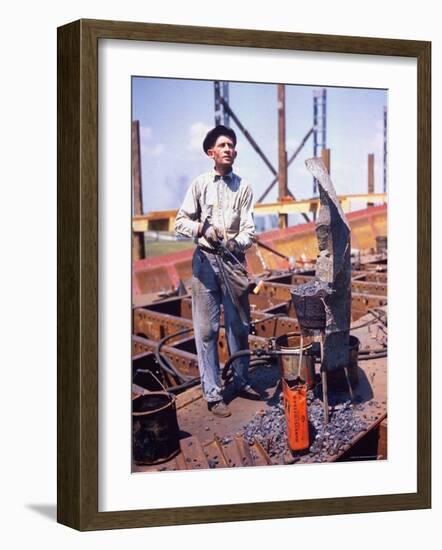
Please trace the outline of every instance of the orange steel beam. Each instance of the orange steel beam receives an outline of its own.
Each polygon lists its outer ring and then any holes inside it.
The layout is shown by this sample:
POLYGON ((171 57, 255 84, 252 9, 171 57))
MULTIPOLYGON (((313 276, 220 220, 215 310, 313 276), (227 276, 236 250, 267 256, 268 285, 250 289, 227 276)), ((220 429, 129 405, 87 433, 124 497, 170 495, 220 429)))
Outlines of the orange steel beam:
MULTIPOLYGON (((314 222, 307 224, 299 224, 283 230, 275 229, 258 235, 260 242, 267 244, 281 254, 276 254, 264 248, 253 245, 247 252, 248 269, 252 274, 257 275, 269 270, 286 270, 289 266, 289 262, 282 255, 294 260, 308 263, 314 260, 318 254, 317 241, 314 222)), ((191 280, 191 261, 193 249, 186 249, 178 252, 150 257, 133 263, 133 284, 134 294, 143 294, 155 291, 164 291, 176 288, 180 280, 191 280)), ((387 236, 387 205, 381 205, 362 210, 350 212, 347 216, 352 231, 351 236, 352 248, 368 253, 376 248, 376 236, 387 236)))

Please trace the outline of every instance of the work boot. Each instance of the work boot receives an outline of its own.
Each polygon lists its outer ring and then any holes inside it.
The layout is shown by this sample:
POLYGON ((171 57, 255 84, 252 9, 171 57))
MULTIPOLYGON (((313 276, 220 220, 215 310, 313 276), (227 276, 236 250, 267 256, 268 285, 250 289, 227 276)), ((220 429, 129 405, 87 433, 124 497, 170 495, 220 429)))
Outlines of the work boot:
POLYGON ((225 401, 217 401, 219 402, 209 403, 209 409, 215 416, 222 417, 229 417, 231 414, 230 410, 224 402, 225 401))

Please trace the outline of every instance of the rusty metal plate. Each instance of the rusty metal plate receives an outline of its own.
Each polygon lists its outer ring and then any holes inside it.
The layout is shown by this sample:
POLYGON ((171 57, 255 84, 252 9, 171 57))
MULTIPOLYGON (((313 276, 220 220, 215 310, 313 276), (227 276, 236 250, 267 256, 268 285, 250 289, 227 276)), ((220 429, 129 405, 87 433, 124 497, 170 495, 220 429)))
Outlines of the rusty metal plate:
POLYGON ((242 463, 243 456, 239 452, 238 448, 234 439, 231 439, 223 443, 223 448, 227 463, 229 467, 235 467, 246 466, 250 464, 242 463))
POLYGON ((136 283, 139 290, 139 293, 144 294, 155 292, 173 290, 174 284, 166 267, 155 267, 151 268, 138 270, 134 272, 134 276, 136 279, 136 283))
POLYGON ((196 437, 191 436, 180 441, 181 452, 184 458, 186 469, 209 469, 209 464, 205 454, 200 442, 196 437))
POLYGON ((223 447, 219 439, 216 436, 213 440, 203 446, 204 451, 210 468, 225 468, 229 467, 227 460, 224 453, 223 447))
POLYGON ((267 453, 259 442, 255 440, 250 447, 250 452, 255 466, 264 466, 271 465, 272 461, 267 453))
POLYGON ((241 466, 254 466, 255 464, 254 460, 250 451, 250 447, 243 437, 239 435, 235 435, 234 440, 236 445, 241 466))

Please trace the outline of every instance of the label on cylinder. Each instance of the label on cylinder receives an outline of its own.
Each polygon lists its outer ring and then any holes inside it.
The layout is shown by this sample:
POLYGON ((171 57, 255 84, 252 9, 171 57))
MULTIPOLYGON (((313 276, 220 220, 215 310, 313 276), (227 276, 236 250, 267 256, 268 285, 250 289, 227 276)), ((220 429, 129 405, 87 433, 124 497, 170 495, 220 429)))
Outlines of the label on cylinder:
POLYGON ((309 446, 308 416, 307 401, 307 384, 300 384, 290 388, 287 383, 283 380, 283 394, 285 414, 287 426, 287 434, 289 446, 292 451, 307 449, 309 446))

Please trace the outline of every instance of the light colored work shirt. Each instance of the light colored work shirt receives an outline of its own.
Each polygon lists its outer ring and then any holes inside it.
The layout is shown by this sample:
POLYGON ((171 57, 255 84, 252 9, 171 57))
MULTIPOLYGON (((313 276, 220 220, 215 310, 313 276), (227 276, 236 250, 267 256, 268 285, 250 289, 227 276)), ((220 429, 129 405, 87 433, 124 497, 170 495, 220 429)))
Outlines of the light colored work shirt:
POLYGON ((253 193, 249 184, 232 171, 223 178, 213 170, 195 178, 189 188, 175 221, 175 231, 179 235, 195 239, 195 242, 210 248, 209 243, 202 237, 197 236, 199 223, 210 217, 212 225, 222 230, 225 241, 234 237, 243 250, 251 246, 255 233, 255 227, 253 217, 253 193))

